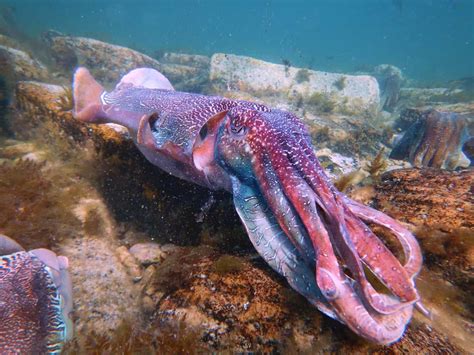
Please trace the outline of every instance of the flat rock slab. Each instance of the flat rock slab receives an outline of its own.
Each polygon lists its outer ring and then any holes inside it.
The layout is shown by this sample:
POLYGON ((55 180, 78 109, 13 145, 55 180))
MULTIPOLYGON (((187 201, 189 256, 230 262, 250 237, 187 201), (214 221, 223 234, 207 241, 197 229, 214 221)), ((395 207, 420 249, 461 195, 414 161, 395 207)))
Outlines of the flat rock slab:
POLYGON ((211 57, 210 80, 215 92, 235 91, 245 92, 260 98, 268 96, 280 96, 295 101, 300 100, 308 105, 334 105, 336 110, 358 112, 377 112, 380 101, 379 87, 376 78, 366 75, 357 76, 323 72, 271 63, 249 57, 218 53, 211 57))

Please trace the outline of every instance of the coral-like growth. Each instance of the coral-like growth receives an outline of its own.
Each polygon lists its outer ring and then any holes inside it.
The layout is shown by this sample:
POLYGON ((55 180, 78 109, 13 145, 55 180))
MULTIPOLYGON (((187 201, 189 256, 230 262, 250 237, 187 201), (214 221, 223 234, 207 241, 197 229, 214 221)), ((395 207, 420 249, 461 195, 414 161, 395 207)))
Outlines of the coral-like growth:
POLYGON ((368 167, 370 175, 372 178, 376 178, 382 174, 385 170, 386 169, 388 164, 384 156, 384 148, 382 147, 378 153, 372 161, 373 162, 370 162, 368 167))

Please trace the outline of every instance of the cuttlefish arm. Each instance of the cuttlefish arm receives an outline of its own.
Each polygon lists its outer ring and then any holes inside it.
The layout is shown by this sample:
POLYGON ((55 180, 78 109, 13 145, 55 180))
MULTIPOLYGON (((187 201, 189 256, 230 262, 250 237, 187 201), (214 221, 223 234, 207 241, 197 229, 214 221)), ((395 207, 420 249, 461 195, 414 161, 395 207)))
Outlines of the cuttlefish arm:
MULTIPOLYGON (((412 237, 404 234, 394 220, 387 221, 382 216, 364 209, 348 200, 333 187, 319 164, 310 144, 307 132, 301 122, 289 113, 274 110, 270 112, 258 112, 241 108, 233 108, 222 119, 216 134, 210 135, 215 147, 214 158, 231 177, 235 205, 255 247, 273 268, 287 278, 291 286, 303 295, 323 312, 348 325, 354 332, 367 339, 378 343, 389 344, 399 339, 412 315, 413 307, 420 300, 414 285, 414 279, 421 266, 421 254, 417 244, 412 237), (388 226, 400 240, 408 260, 403 266, 363 221, 376 221, 388 226), (378 292, 366 277, 364 267, 368 268, 387 288, 389 293, 378 292)), ((206 128, 207 132, 217 130, 206 128)))

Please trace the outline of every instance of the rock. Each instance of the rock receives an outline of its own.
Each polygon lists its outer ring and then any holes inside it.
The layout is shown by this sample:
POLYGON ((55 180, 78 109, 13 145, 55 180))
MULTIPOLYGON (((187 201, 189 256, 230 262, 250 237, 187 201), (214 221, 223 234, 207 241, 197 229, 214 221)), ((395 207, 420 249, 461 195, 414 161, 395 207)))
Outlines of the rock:
POLYGON ((128 72, 139 67, 148 67, 158 70, 168 78, 177 90, 190 91, 199 90, 208 80, 209 65, 207 57, 172 53, 166 53, 163 57, 165 63, 161 62, 135 50, 89 38, 65 36, 59 33, 50 31, 43 38, 49 45, 56 63, 65 71, 70 73, 78 66, 86 66, 99 81, 114 85, 128 72))
POLYGON ((400 89, 400 102, 399 106, 404 107, 434 106, 436 107, 440 105, 451 104, 455 104, 469 102, 474 102, 474 93, 467 89, 455 88, 417 88, 407 87, 400 89))
POLYGON ((209 82, 210 58, 205 56, 167 52, 160 59, 163 74, 168 77, 175 86, 175 89, 183 91, 196 92, 204 92, 209 82))
POLYGON ((21 50, 22 48, 21 44, 19 42, 12 38, 2 34, 0 34, 0 46, 8 47, 14 49, 21 50))
POLYGON ((306 300, 295 292, 281 279, 259 258, 251 255, 231 257, 239 260, 239 267, 221 269, 220 260, 230 257, 220 254, 218 250, 203 246, 182 248, 169 256, 162 264, 153 266, 154 275, 143 285, 144 295, 143 300, 145 308, 155 304, 154 315, 149 321, 162 327, 178 327, 186 332, 193 331, 203 347, 203 351, 211 349, 215 352, 227 350, 234 352, 269 352, 316 353, 320 352, 343 353, 374 353, 378 354, 401 351, 412 353, 427 348, 437 348, 441 351, 459 352, 459 348, 448 340, 436 329, 432 329, 422 320, 413 322, 400 342, 388 347, 373 345, 358 338, 344 326, 323 315, 315 308, 309 305, 306 300))
POLYGON ((65 71, 71 73, 78 66, 84 66, 88 68, 99 81, 115 84, 128 72, 139 67, 148 67, 156 69, 160 71, 160 63, 154 59, 146 55, 131 49, 124 47, 107 43, 90 38, 56 35, 49 37, 49 44, 53 57, 58 65, 65 71))
POLYGON ((287 65, 274 64, 248 57, 219 53, 213 55, 211 59, 210 79, 213 92, 222 93, 237 91, 241 91, 260 98, 273 98, 277 97, 293 102, 297 105, 311 106, 320 111, 325 112, 337 111, 359 113, 367 113, 372 114, 378 111, 378 107, 380 102, 379 89, 376 79, 368 75, 358 76, 322 72, 299 68, 294 68, 287 65))
POLYGON ((386 110, 392 112, 395 108, 399 100, 401 86, 404 80, 402 72, 398 67, 388 64, 382 64, 375 67, 372 73, 379 83, 381 100, 380 101, 381 109, 386 110))
POLYGON ((132 246, 129 251, 143 266, 147 266, 151 264, 160 263, 167 257, 168 253, 173 252, 175 247, 174 245, 170 244, 164 246, 157 243, 148 242, 150 243, 139 243, 132 246))
POLYGON ((164 63, 171 63, 206 69, 208 70, 210 67, 210 57, 205 56, 201 55, 196 55, 180 53, 167 52, 159 59, 164 63))
POLYGON ((31 57, 30 55, 23 51, 2 45, 0 45, 0 77, 6 78, 7 81, 13 83, 19 80, 44 80, 48 79, 49 75, 47 68, 37 60, 31 57))

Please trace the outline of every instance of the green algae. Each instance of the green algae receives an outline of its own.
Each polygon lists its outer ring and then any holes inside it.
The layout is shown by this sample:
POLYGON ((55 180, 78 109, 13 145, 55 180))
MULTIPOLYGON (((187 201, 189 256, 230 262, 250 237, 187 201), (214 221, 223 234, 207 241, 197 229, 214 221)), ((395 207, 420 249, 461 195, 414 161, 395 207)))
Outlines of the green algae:
POLYGON ((339 90, 342 91, 347 85, 347 81, 346 83, 347 77, 345 76, 341 76, 340 78, 335 81, 333 85, 339 90))
POLYGON ((188 326, 184 320, 173 322, 154 320, 148 326, 125 320, 114 331, 112 335, 100 334, 94 331, 89 332, 80 338, 76 338, 65 345, 64 354, 156 354, 193 354, 202 353, 207 350, 201 340, 201 333, 198 329, 188 326))
POLYGON ((333 112, 336 107, 336 101, 329 94, 325 93, 315 92, 306 100, 306 104, 312 106, 318 111, 320 112, 327 113, 333 112))
POLYGON ((310 77, 310 73, 309 70, 305 69, 301 69, 296 73, 295 77, 295 81, 298 83, 308 82, 310 77))
POLYGON ((238 257, 230 255, 221 255, 213 264, 211 270, 219 275, 224 275, 241 271, 245 267, 245 263, 238 257))

